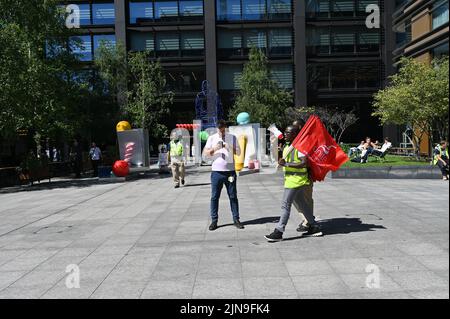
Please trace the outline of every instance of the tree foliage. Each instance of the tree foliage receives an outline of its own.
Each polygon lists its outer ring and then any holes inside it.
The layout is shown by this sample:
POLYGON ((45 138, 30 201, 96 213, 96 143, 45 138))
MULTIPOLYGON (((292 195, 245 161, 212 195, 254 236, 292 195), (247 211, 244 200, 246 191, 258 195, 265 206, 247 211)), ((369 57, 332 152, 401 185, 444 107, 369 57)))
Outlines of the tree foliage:
POLYGON ((413 127, 414 134, 412 142, 418 154, 421 142, 426 134, 433 138, 433 131, 437 128, 440 139, 448 137, 449 74, 448 73, 449 69, 448 58, 439 59, 433 61, 432 66, 412 59, 402 58, 400 71, 390 78, 390 85, 376 94, 374 98, 374 105, 375 111, 373 115, 379 117, 383 124, 388 124, 407 125, 413 127))
POLYGON ((156 137, 161 137, 167 133, 167 127, 162 123, 162 119, 169 114, 169 110, 168 106, 173 102, 173 93, 166 90, 166 78, 160 62, 151 60, 150 52, 131 52, 127 55, 125 47, 119 44, 115 47, 110 47, 102 43, 96 57, 96 64, 104 81, 105 80, 112 93, 119 98, 123 97, 122 102, 123 116, 129 116, 134 126, 148 129, 151 136, 156 137))
POLYGON ((297 108, 290 108, 286 110, 286 118, 292 120, 289 122, 293 122, 293 120, 301 120, 305 122, 308 120, 311 115, 317 115, 321 120, 324 124, 327 129, 336 141, 340 143, 343 135, 347 129, 353 125, 358 121, 358 117, 354 113, 353 111, 348 112, 343 110, 339 108, 323 107, 299 107, 297 108))
POLYGON ((230 120, 234 121, 239 113, 246 112, 250 114, 252 121, 261 123, 264 126, 274 123, 278 125, 282 125, 283 117, 285 110, 292 104, 293 100, 292 94, 283 89, 272 79, 268 64, 267 58, 261 50, 256 48, 252 48, 249 57, 249 62, 245 64, 241 80, 241 89, 230 112, 230 120))
POLYGON ((82 121, 80 117, 81 113, 75 111, 77 98, 84 89, 78 82, 73 80, 75 72, 75 58, 67 49, 67 39, 72 33, 65 26, 55 0, 10 0, 0 2, 0 134, 6 136, 15 134, 18 129, 25 129, 35 131, 47 136, 73 132, 82 121))

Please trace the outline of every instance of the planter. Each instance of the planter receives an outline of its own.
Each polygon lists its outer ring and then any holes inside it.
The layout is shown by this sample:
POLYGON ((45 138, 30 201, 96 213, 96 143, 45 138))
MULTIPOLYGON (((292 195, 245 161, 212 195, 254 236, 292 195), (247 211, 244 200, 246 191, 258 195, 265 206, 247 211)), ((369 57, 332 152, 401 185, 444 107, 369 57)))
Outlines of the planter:
POLYGON ((342 168, 336 172, 332 172, 332 178, 337 179, 441 179, 442 177, 440 169, 434 166, 423 165, 425 166, 397 166, 375 167, 347 168, 342 168))

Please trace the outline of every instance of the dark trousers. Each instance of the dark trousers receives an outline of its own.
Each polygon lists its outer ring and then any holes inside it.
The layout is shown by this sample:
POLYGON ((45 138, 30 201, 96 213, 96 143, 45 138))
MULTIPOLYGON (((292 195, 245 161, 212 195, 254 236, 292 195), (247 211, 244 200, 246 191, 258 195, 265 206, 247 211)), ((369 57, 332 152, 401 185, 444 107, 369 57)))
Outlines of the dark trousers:
POLYGON ((76 178, 80 178, 81 177, 82 165, 82 161, 76 160, 74 163, 74 170, 76 178))
POLYGON ((211 207, 210 212, 212 221, 217 223, 218 219, 218 215, 219 201, 224 184, 225 185, 228 195, 230 202, 231 209, 234 221, 238 221, 240 219, 239 212, 239 206, 237 194, 237 177, 236 172, 217 172, 213 171, 211 175, 212 194, 211 197, 211 207), (234 178, 233 182, 228 181, 230 177, 234 178))
POLYGON ((447 164, 445 167, 443 163, 441 162, 443 161, 438 161, 437 165, 438 165, 441 170, 442 174, 442 176, 446 176, 449 175, 449 169, 448 164, 449 166, 449 160, 445 160, 445 161, 447 164))
POLYGON ((93 174, 94 177, 98 177, 99 176, 98 169, 100 164, 100 160, 92 160, 93 174))

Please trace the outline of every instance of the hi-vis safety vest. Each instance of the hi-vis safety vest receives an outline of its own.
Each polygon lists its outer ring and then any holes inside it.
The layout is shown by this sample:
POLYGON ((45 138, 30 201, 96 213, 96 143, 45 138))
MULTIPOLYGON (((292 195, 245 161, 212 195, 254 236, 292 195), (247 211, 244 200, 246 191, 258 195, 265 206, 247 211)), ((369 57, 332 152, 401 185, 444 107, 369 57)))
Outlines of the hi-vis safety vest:
MULTIPOLYGON (((285 188, 292 189, 299 188, 303 186, 312 184, 309 177, 307 168, 300 168, 284 167, 283 169, 285 177, 285 188)), ((289 146, 286 146, 283 151, 283 158, 285 158, 287 163, 301 163, 297 149, 292 150, 289 155, 288 152, 289 146)))
POLYGON ((435 155, 434 158, 433 164, 436 165, 437 165, 438 161, 439 161, 437 157, 438 157, 438 155, 442 157, 444 154, 448 160, 449 158, 449 152, 447 147, 444 151, 440 146, 436 149, 438 149, 440 153, 435 155))
POLYGON ((175 143, 173 140, 170 144, 170 154, 171 158, 178 158, 182 156, 183 154, 183 146, 181 142, 175 143))

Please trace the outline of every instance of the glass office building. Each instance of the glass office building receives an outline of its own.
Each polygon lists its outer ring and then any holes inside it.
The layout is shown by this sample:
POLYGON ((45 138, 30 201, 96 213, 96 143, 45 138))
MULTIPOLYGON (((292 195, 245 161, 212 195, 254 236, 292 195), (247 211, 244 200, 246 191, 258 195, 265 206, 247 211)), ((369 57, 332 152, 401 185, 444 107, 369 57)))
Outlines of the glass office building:
MULTIPOLYGON (((165 70, 169 88, 176 93, 172 119, 174 123, 191 121, 195 113, 194 100, 203 80, 208 80, 212 88, 218 91, 222 99, 225 112, 232 105, 234 98, 240 87, 240 78, 251 47, 259 47, 268 56, 272 77, 283 88, 293 92, 293 105, 335 106, 355 111, 361 120, 359 127, 353 127, 355 142, 367 135, 375 135, 381 139, 381 129, 377 121, 371 117, 371 96, 382 86, 387 75, 391 74, 392 48, 395 43, 394 36, 390 37, 392 14, 395 5, 392 1, 374 0, 114 0, 101 0, 81 1, 62 1, 62 4, 79 4, 81 11, 81 27, 84 34, 76 39, 84 44, 77 48, 81 60, 87 64, 95 58, 95 52, 101 40, 106 40, 113 45, 118 42, 125 43, 129 51, 151 50, 153 58, 159 58, 165 70), (367 7, 376 4, 381 10, 381 28, 366 28, 367 7)), ((435 23, 440 24, 444 18, 442 13, 435 23)))

